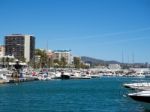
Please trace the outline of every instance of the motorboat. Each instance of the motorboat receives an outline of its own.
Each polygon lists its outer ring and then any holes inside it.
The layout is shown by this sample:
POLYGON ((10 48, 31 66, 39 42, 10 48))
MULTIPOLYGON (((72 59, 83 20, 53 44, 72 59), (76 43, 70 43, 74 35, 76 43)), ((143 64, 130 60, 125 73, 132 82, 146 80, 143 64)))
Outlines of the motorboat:
POLYGON ((70 79, 70 73, 66 72, 61 72, 61 79, 70 79))
POLYGON ((139 83, 127 83, 123 84, 124 87, 136 90, 150 90, 150 83, 148 82, 143 82, 139 83))
POLYGON ((4 83, 8 83, 9 81, 8 76, 7 78, 6 74, 0 74, 0 79, 2 84, 2 81, 4 83))
POLYGON ((89 76, 92 78, 100 78, 100 75, 93 74, 89 76))
POLYGON ((70 77, 71 76, 67 75, 62 74, 61 77, 61 79, 70 79, 70 77))
POLYGON ((140 91, 142 92, 133 93, 129 93, 128 96, 134 100, 140 102, 141 104, 142 105, 143 105, 146 110, 150 110, 150 91, 140 91))
POLYGON ((83 74, 81 74, 80 78, 83 79, 91 79, 91 76, 83 74))

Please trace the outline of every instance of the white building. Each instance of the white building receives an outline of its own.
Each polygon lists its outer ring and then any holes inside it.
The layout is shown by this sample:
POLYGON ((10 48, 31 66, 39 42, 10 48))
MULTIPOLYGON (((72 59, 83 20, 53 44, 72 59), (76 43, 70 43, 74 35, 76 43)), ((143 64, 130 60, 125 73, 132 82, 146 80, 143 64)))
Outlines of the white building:
POLYGON ((73 60, 70 50, 56 50, 54 51, 53 52, 53 59, 58 59, 60 61, 63 56, 66 60, 67 64, 72 64, 72 60, 73 60))
POLYGON ((121 66, 118 64, 109 64, 108 68, 111 69, 119 69, 117 70, 121 69, 121 66))
POLYGON ((5 55, 5 46, 1 45, 0 48, 0 57, 6 56, 5 55))

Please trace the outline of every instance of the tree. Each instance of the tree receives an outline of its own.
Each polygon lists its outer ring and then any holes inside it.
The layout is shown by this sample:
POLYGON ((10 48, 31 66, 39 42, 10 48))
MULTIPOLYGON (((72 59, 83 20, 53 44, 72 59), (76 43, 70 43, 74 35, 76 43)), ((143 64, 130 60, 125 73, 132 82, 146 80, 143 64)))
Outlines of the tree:
POLYGON ((66 59, 65 57, 62 57, 60 63, 59 61, 60 65, 60 66, 64 68, 66 65, 67 64, 66 59))
MULTIPOLYGON (((47 66, 48 64, 49 63, 47 54, 45 50, 36 49, 35 51, 35 55, 41 56, 40 57, 40 61, 39 64, 41 68, 42 66, 42 68, 47 66)), ((37 62, 37 64, 38 64, 38 63, 37 62)))
POLYGON ((14 58, 10 58, 9 61, 10 62, 14 62, 14 58))
POLYGON ((59 64, 59 60, 58 59, 54 59, 53 63, 54 61, 55 65, 56 63, 59 64))
POLYGON ((82 63, 80 64, 81 68, 86 69, 88 69, 90 67, 88 66, 83 63, 82 63))
POLYGON ((81 66, 81 61, 79 57, 74 57, 73 59, 75 68, 78 68, 78 70, 81 66))
POLYGON ((54 65, 54 67, 59 67, 59 63, 60 64, 58 59, 54 59, 53 61, 54 65))
POLYGON ((2 57, 2 64, 3 62, 2 66, 4 69, 5 65, 4 67, 5 61, 5 57, 2 57))
POLYGON ((21 56, 19 60, 23 62, 27 61, 25 60, 27 59, 23 56, 21 56))
POLYGON ((53 66, 53 59, 52 58, 48 58, 48 66, 49 68, 53 66))
POLYGON ((6 57, 7 67, 8 68, 9 67, 9 63, 10 59, 9 57, 6 57))

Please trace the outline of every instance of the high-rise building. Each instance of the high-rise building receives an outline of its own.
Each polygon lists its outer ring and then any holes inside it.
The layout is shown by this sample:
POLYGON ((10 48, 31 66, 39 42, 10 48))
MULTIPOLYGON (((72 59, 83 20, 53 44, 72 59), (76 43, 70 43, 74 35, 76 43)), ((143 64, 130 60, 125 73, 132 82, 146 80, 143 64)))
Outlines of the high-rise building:
POLYGON ((11 34, 13 35, 9 35, 5 36, 5 55, 12 55, 19 60, 26 60, 24 61, 28 62, 34 59, 35 42, 35 37, 31 35, 27 35, 15 34, 11 34))

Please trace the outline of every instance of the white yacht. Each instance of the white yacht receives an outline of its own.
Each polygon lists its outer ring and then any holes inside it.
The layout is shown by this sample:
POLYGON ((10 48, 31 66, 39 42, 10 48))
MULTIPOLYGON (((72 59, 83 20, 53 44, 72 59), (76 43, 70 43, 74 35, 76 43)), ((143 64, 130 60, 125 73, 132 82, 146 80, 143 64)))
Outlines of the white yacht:
POLYGON ((142 105, 143 105, 146 110, 150 110, 150 91, 140 91, 142 92, 132 93, 128 94, 129 97, 136 101, 140 102, 141 104, 142 105))
POLYGON ((123 84, 124 87, 136 90, 150 90, 150 83, 148 82, 143 82, 139 83, 127 83, 123 84))

